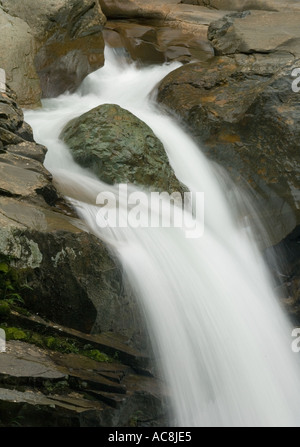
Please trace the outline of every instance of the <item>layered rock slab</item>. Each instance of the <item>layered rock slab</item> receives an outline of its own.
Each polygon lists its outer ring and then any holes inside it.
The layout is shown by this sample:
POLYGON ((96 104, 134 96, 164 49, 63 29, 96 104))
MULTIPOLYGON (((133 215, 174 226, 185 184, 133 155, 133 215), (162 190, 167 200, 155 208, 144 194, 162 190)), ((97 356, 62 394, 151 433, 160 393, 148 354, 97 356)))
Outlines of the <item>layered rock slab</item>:
POLYGON ((79 355, 57 353, 53 351, 43 349, 21 341, 8 341, 5 352, 1 353, 0 376, 0 425, 8 427, 18 426, 29 427, 100 427, 129 426, 139 420, 141 425, 145 424, 156 425, 164 416, 162 401, 161 384, 155 379, 138 375, 129 367, 121 363, 100 363, 79 355))

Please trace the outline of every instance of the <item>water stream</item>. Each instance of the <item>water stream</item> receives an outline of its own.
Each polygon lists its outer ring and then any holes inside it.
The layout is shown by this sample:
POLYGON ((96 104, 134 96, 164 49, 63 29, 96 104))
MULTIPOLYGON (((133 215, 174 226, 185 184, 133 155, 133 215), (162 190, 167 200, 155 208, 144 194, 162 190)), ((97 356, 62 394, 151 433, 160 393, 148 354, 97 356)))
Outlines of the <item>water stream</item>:
MULTIPOLYGON (((81 217, 98 237, 107 242, 122 263, 124 271, 146 317, 148 328, 155 352, 171 392, 173 423, 179 426, 300 426, 300 365, 296 354, 292 352, 290 323, 282 311, 273 290, 270 276, 257 247, 247 220, 236 222, 236 211, 228 200, 229 195, 219 182, 214 168, 191 138, 169 117, 162 114, 155 105, 151 93, 158 82, 179 64, 139 68, 115 56, 111 49, 106 49, 106 66, 87 77, 78 92, 43 101, 43 109, 26 112, 25 118, 33 127, 36 141, 48 147, 45 165, 52 172, 56 185, 72 202, 81 217), (78 166, 73 160, 68 149, 59 139, 60 131, 68 121, 102 103, 119 104, 147 123, 162 142, 177 176, 192 192, 203 192, 205 198, 204 215, 205 221, 204 234, 198 238, 187 238, 183 228, 129 228, 99 227, 96 220, 99 209, 96 205, 96 198, 99 192, 108 191, 118 194, 118 187, 103 184, 89 171, 78 166)), ((124 198, 119 196, 119 207, 125 208, 124 198)))

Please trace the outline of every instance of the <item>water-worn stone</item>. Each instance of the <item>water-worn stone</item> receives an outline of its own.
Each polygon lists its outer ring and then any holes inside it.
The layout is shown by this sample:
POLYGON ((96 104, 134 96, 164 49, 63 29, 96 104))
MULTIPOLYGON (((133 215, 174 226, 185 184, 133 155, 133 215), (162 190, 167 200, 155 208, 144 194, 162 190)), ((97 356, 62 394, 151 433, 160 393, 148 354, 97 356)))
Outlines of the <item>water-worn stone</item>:
POLYGON ((211 45, 207 40, 207 26, 203 30, 203 34, 199 27, 197 34, 186 31, 180 28, 165 26, 158 23, 154 25, 122 20, 110 21, 105 25, 104 36, 106 41, 109 46, 115 48, 126 48, 132 60, 150 64, 177 61, 185 63, 194 60, 205 60, 213 55, 213 50, 211 45))
POLYGON ((91 0, 81 0, 76 2, 68 2, 61 8, 57 10, 55 14, 51 14, 51 23, 48 16, 48 22, 46 27, 47 39, 37 54, 35 61, 36 66, 41 82, 43 97, 51 97, 56 96, 66 91, 74 91, 88 74, 104 65, 104 42, 102 34, 103 26, 106 20, 100 8, 98 3, 91 0))
POLYGON ((104 61, 104 43, 102 35, 103 26, 106 20, 98 3, 91 0, 78 0, 74 2, 67 0, 56 0, 40 4, 33 0, 25 0, 21 2, 14 0, 2 0, 0 7, 0 25, 7 27, 2 42, 3 47, 0 59, 0 66, 6 70, 8 80, 17 92, 18 100, 22 106, 31 107, 38 105, 41 95, 45 97, 55 96, 67 90, 72 91, 77 88, 86 75, 103 65, 104 61), (7 50, 14 42, 11 51, 7 50))
POLYGON ((143 63, 159 63, 176 60, 185 63, 194 60, 205 60, 213 55, 213 49, 207 38, 207 31, 210 23, 219 19, 225 15, 227 11, 218 11, 198 6, 184 5, 178 0, 154 0, 147 2, 140 0, 101 0, 101 6, 108 19, 104 32, 107 43, 114 48, 125 47, 131 58, 143 63))
POLYGON ((7 153, 9 153, 17 155, 28 158, 32 160, 36 160, 41 163, 43 163, 47 151, 46 147, 35 143, 36 142, 25 141, 18 144, 12 145, 7 145, 5 149, 7 153))
POLYGON ((66 125, 61 134, 61 138, 68 144, 76 161, 83 166, 91 168, 96 175, 103 181, 109 184, 128 183, 145 186, 153 191, 182 192, 184 187, 177 179, 170 165, 163 146, 150 128, 133 114, 117 105, 103 104, 72 120, 66 125))

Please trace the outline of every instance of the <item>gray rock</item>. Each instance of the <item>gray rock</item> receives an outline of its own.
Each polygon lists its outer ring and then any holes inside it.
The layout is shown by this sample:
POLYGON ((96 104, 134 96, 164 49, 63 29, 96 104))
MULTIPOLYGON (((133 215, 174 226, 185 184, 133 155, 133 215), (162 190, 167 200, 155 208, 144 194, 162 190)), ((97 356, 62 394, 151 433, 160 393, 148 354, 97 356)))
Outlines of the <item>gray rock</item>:
POLYGON ((7 145, 5 149, 7 153, 18 155, 22 157, 26 157, 32 160, 36 160, 41 163, 43 163, 47 150, 44 146, 31 142, 25 141, 18 144, 11 145, 7 145))
POLYGON ((130 112, 116 105, 106 104, 95 108, 77 118, 73 119, 66 125, 61 134, 61 138, 68 144, 76 161, 84 167, 89 167, 103 181, 109 184, 124 183, 131 183, 144 186, 153 191, 181 192, 185 189, 177 179, 170 165, 163 146, 150 128, 130 112))
POLYGON ((102 13, 100 7, 89 0, 79 0, 75 1, 65 0, 55 0, 45 3, 39 3, 33 0, 24 0, 22 3, 17 0, 1 0, 2 8, 9 14, 15 17, 19 17, 27 23, 36 37, 42 41, 45 39, 45 32, 48 32, 55 28, 58 22, 65 27, 69 26, 72 35, 82 36, 88 34, 88 30, 96 32, 100 30, 105 21, 105 17, 102 13), (71 22, 68 24, 67 22, 69 18, 71 22), (75 15, 79 16, 75 19, 75 15))
POLYGON ((121 363, 100 363, 78 354, 63 354, 40 348, 21 341, 8 341, 6 352, 1 354, 0 375, 0 427, 11 427, 15 426, 30 427, 105 427, 130 426, 133 422, 137 423, 137 415, 140 422, 154 427, 161 418, 165 417, 166 409, 163 404, 164 395, 161 384, 153 378, 140 376, 136 374, 128 367, 121 363))
MULTIPOLYGON (((32 203, 40 203, 40 195, 47 202, 50 204, 54 204, 58 196, 54 188, 46 177, 41 173, 15 165, 12 165, 4 156, 0 162, 0 190, 3 195, 14 197, 22 197, 30 200, 32 203)), ((10 158, 15 157, 20 162, 20 157, 11 155, 10 158)))
POLYGON ((10 376, 12 382, 15 379, 24 382, 24 379, 29 380, 33 378, 36 380, 51 380, 66 379, 67 375, 59 370, 54 363, 46 353, 32 345, 28 345, 24 343, 16 342, 7 342, 6 348, 6 352, 2 353, 1 358, 0 383, 5 378, 7 382, 7 376, 10 376))

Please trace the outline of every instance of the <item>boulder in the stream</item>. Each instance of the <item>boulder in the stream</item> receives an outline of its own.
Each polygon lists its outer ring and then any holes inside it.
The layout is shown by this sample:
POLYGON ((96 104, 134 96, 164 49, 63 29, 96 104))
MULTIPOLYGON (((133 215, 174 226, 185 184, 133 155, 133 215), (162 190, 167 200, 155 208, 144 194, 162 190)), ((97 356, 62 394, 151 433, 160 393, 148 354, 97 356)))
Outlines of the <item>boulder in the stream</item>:
POLYGON ((103 181, 109 184, 124 183, 130 183, 146 187, 151 191, 183 192, 184 187, 178 180, 169 162, 163 145, 153 132, 150 127, 130 112, 115 104, 103 104, 72 120, 66 125, 61 134, 61 138, 67 143, 76 161, 81 165, 89 168, 103 181))

